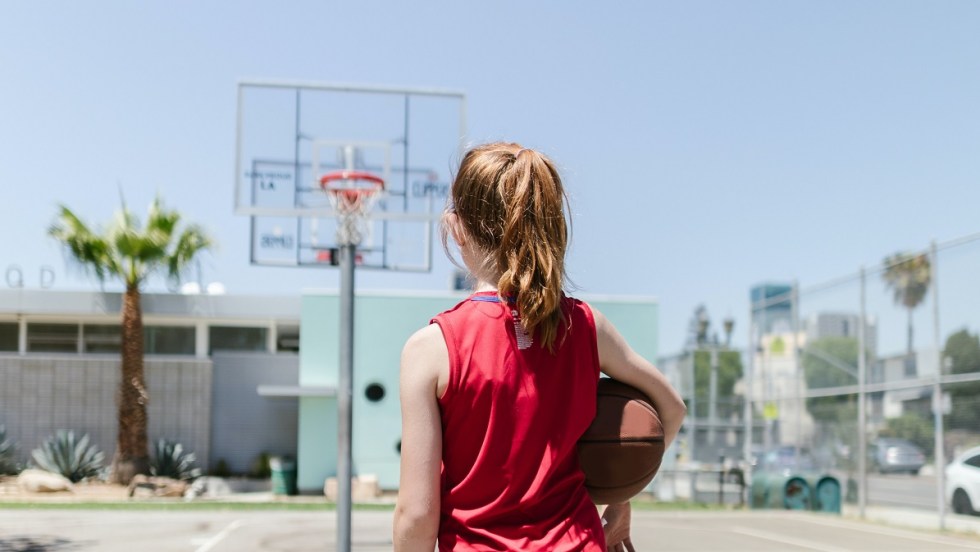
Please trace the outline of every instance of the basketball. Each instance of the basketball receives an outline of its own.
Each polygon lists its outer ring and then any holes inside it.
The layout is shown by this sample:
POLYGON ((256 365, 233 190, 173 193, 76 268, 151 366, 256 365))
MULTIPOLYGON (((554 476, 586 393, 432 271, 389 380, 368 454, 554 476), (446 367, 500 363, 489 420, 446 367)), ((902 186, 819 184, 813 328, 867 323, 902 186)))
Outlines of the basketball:
POLYGON ((598 382, 597 391, 596 417, 578 442, 578 454, 580 466, 585 475, 587 489, 595 504, 608 504, 626 502, 635 496, 647 486, 656 474, 661 464, 665 448, 663 427, 658 413, 649 399, 638 389, 613 379, 603 378, 598 382))

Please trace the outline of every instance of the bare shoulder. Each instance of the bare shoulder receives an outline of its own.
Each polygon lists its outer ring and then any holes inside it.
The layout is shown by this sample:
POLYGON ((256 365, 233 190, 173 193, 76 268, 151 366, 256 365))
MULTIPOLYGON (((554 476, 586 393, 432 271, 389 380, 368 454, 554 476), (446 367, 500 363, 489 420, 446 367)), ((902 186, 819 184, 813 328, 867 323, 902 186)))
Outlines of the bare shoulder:
POLYGON ((440 327, 435 323, 422 328, 409 337, 403 348, 401 358, 401 377, 403 385, 413 383, 427 387, 432 384, 436 389, 436 393, 439 397, 445 389, 445 383, 448 379, 449 363, 449 352, 440 327))
POLYGON ((402 353, 403 360, 407 357, 414 360, 420 360, 424 357, 434 353, 445 352, 447 349, 441 330, 437 324, 430 324, 420 329, 409 337, 404 346, 402 353))

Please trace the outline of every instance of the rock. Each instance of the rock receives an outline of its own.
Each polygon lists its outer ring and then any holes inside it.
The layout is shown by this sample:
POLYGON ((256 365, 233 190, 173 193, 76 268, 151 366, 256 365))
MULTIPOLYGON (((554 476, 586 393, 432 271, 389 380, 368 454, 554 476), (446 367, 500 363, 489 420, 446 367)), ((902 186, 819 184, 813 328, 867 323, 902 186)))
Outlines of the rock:
POLYGON ((190 486, 188 482, 160 476, 149 476, 142 474, 138 474, 132 478, 128 488, 128 496, 133 497, 137 495, 157 497, 182 497, 190 486))
POLYGON ((26 469, 17 478, 17 483, 24 491, 37 493, 58 492, 74 492, 74 487, 71 481, 61 475, 37 469, 26 469))
MULTIPOLYGON (((381 496, 381 490, 378 481, 377 476, 372 474, 367 474, 352 478, 351 492, 352 502, 366 502, 375 500, 381 496)), ((325 480, 324 493, 328 500, 336 502, 338 497, 337 480, 334 476, 325 480)))
POLYGON ((234 494, 231 486, 223 478, 210 476, 198 477, 184 495, 188 500, 197 497, 216 498, 228 496, 234 494))

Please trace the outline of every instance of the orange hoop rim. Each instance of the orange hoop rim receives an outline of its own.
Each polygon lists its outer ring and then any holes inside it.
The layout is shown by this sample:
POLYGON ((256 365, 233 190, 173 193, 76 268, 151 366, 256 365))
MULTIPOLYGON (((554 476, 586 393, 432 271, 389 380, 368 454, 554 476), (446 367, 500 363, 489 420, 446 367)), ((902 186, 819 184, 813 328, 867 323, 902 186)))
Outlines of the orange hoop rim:
POLYGON ((327 173, 320 177, 319 181, 321 188, 325 191, 336 195, 341 194, 348 196, 369 196, 384 190, 384 180, 380 177, 367 171, 355 170, 341 170, 327 173), (350 180, 370 183, 374 185, 373 187, 358 188, 336 188, 331 186, 332 182, 350 180))

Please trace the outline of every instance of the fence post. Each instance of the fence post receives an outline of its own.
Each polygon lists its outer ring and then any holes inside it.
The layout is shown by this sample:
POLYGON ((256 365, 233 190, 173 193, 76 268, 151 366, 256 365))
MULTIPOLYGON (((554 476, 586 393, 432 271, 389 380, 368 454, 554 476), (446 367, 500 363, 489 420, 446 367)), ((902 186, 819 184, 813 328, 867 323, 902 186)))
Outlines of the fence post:
POLYGON ((935 430, 935 449, 934 456, 936 468, 936 481, 938 501, 939 527, 941 531, 945 529, 946 508, 945 497, 945 466, 942 392, 941 384, 943 373, 943 354, 941 341, 939 307, 938 278, 938 255, 936 243, 934 239, 930 244, 931 284, 931 292, 933 303, 933 324, 936 361, 936 379, 933 391, 933 406, 935 430))
POLYGON ((866 309, 866 273, 863 264, 860 269, 860 297, 859 302, 860 316, 858 328, 858 461, 858 475, 859 479, 858 490, 859 517, 864 520, 867 500, 867 423, 866 419, 867 401, 865 387, 867 380, 866 309))

